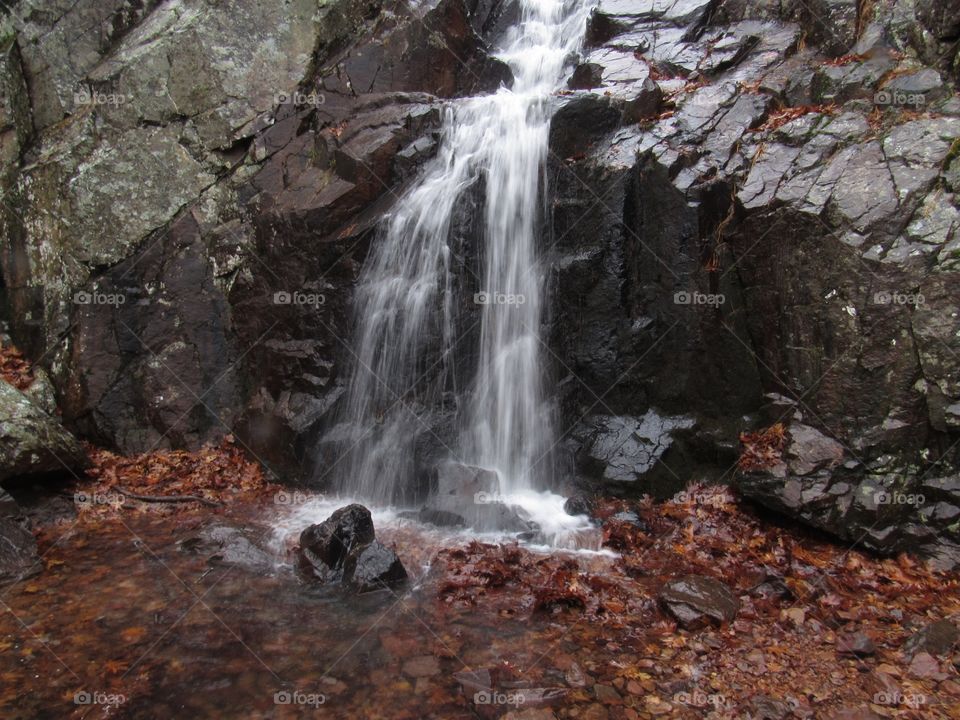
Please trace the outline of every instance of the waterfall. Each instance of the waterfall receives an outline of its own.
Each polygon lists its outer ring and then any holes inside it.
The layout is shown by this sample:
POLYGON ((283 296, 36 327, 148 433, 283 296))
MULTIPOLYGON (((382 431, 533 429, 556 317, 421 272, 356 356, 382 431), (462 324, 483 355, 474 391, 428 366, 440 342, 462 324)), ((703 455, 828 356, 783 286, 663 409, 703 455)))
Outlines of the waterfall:
POLYGON ((377 503, 395 503, 414 480, 416 437, 427 432, 425 413, 438 408, 457 414, 458 438, 439 438, 455 460, 498 471, 504 493, 544 486, 550 473, 549 452, 554 441, 552 402, 544 386, 544 347, 539 338, 542 320, 544 271, 538 262, 538 224, 543 215, 544 173, 548 143, 551 97, 561 84, 569 55, 580 47, 590 6, 561 0, 520 0, 521 20, 507 32, 495 55, 509 66, 515 79, 511 88, 450 103, 444 111, 438 153, 412 187, 400 199, 380 229, 357 288, 355 312, 354 369, 337 425, 326 439, 335 441, 344 457, 337 474, 341 491, 377 503), (467 283, 478 292, 463 293, 463 274, 471 272, 451 244, 451 230, 470 191, 482 191, 479 260, 482 269, 467 283), (463 304, 479 304, 479 337, 470 387, 457 387, 456 346, 477 326, 463 327, 463 304))

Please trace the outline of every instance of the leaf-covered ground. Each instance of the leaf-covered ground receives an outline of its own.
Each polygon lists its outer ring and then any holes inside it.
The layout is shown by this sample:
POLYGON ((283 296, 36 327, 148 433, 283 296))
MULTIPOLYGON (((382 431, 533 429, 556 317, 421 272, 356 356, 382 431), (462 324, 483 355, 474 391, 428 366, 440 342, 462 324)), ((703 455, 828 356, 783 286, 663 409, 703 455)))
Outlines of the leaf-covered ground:
POLYGON ((272 523, 289 511, 290 493, 265 483, 259 468, 229 439, 196 452, 160 451, 129 459, 91 448, 92 465, 84 481, 62 492, 60 519, 37 526, 43 571, 0 592, 0 714, 4 717, 141 717, 548 718, 960 718, 960 653, 955 646, 940 656, 906 650, 907 639, 934 620, 958 618, 960 598, 956 576, 936 573, 908 556, 883 560, 758 515, 722 488, 693 488, 667 503, 609 501, 598 507, 604 544, 618 555, 531 552, 520 545, 466 541, 403 522, 377 528, 380 539, 394 546, 412 576, 408 588, 351 599, 301 584, 285 563, 293 547, 271 536, 272 523), (665 582, 687 575, 710 576, 728 585, 740 601, 734 622, 680 628, 657 598, 665 582), (210 525, 240 527, 252 544, 270 554, 270 567, 245 567, 202 539, 210 525), (613 519, 622 512, 634 512, 632 521, 613 519))

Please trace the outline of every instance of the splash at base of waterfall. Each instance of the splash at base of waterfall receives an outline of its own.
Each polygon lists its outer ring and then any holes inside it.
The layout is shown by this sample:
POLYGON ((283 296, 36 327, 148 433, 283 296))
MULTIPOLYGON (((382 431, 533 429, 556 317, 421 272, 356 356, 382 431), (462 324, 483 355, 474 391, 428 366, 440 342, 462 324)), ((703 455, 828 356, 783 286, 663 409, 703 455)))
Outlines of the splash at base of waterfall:
MULTIPOLYGON (((541 529, 536 536, 521 543, 530 550, 540 552, 566 552, 587 555, 617 556, 613 551, 601 547, 601 530, 585 515, 568 515, 563 509, 565 498, 554 493, 528 490, 513 494, 508 499, 541 529)), ((297 538, 305 527, 325 520, 337 509, 354 502, 364 502, 351 497, 319 495, 297 495, 297 501, 288 510, 273 520, 273 543, 278 550, 297 538)), ((421 533, 431 536, 438 545, 475 540, 490 542, 515 541, 515 535, 499 532, 477 532, 470 528, 442 528, 416 522, 403 516, 412 509, 384 506, 370 508, 376 528, 416 527, 421 533)))

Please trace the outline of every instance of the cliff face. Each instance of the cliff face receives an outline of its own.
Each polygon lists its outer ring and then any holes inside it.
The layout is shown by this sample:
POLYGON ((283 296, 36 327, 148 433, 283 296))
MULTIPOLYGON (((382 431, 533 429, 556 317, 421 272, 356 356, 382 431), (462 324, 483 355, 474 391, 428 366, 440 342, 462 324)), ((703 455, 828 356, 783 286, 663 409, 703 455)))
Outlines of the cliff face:
MULTIPOLYGON (((960 416, 960 241, 958 237, 960 102, 956 97, 960 4, 937 2, 614 0, 598 4, 568 92, 556 97, 543 245, 552 265, 548 338, 562 401, 565 459, 577 486, 609 493, 671 495, 692 479, 738 479, 744 494, 841 535, 886 549, 925 544, 948 559, 957 541, 960 416), (789 425, 783 461, 763 473, 737 474, 738 433, 779 422, 789 425)), ((71 3, 19 3, 5 23, 1 74, 0 159, 3 163, 2 272, 13 339, 50 371, 67 426, 83 437, 130 453, 171 446, 193 447, 230 432, 280 475, 310 477, 314 471, 313 447, 340 393, 350 359, 350 299, 375 227, 433 152, 444 100, 509 85, 509 71, 488 52, 517 11, 510 3, 450 0, 420 4, 299 0, 284 5, 254 2, 83 0, 71 3)), ((477 245, 465 210, 461 242, 471 258, 477 245)))

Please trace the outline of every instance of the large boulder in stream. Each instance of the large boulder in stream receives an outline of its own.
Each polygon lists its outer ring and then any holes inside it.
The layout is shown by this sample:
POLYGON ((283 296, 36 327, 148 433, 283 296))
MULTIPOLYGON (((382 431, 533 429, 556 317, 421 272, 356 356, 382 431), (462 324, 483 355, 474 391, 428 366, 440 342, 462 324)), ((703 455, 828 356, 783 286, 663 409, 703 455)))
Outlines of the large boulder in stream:
POLYGON ((299 569, 304 576, 325 583, 338 583, 356 592, 360 593, 394 587, 405 581, 407 573, 396 553, 376 540, 374 527, 370 511, 362 505, 352 504, 337 510, 322 523, 309 526, 300 534, 299 569))

